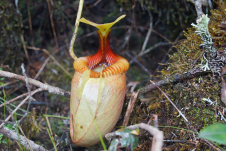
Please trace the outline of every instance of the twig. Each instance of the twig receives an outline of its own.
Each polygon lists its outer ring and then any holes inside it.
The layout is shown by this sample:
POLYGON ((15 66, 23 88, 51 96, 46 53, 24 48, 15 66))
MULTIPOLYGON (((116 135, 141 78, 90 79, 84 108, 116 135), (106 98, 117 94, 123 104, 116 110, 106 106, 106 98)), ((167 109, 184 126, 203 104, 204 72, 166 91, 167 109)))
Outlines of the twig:
POLYGON ((48 54, 51 59, 54 60, 55 63, 65 72, 68 76, 72 77, 72 76, 60 63, 49 53, 46 49, 42 49, 34 47, 27 46, 28 49, 36 50, 43 51, 47 54, 48 54))
POLYGON ((26 47, 24 40, 24 38, 22 34, 21 35, 21 39, 23 47, 27 60, 29 61, 29 57, 26 47))
MULTIPOLYGON (((50 93, 56 94, 68 97, 70 98, 70 92, 64 90, 57 87, 52 86, 47 84, 45 84, 39 81, 29 78, 27 78, 28 83, 32 85, 36 86, 40 88, 44 91, 48 91, 50 93)), ((16 79, 20 80, 25 82, 25 77, 23 76, 12 73, 5 71, 0 70, 0 76, 5 77, 16 79)))
POLYGON ((0 119, 0 123, 4 123, 5 122, 6 124, 10 124, 13 125, 14 123, 15 122, 8 121, 6 122, 3 120, 0 119))
MULTIPOLYGON (((174 40, 173 45, 169 48, 167 52, 159 63, 163 63, 166 58, 171 51, 174 45, 179 39, 183 34, 183 32, 180 32, 176 39, 174 40)), ((155 71, 154 74, 154 76, 157 72, 160 66, 160 64, 158 64, 158 66, 155 71)))
MULTIPOLYGON (((63 133, 60 138, 61 139, 57 139, 57 144, 54 146, 58 147, 58 145, 61 145, 61 140, 62 142, 65 134, 65 132, 63 132, 63 133)), ((54 148, 51 149, 51 150, 48 151, 54 151, 56 149, 54 148)), ((65 147, 67 145, 66 143, 65 147)), ((58 148, 59 150, 61 149, 59 148, 58 148)))
MULTIPOLYGON (((25 93, 16 97, 17 98, 14 98, 4 103, 0 104, 0 108, 4 106, 4 104, 7 105, 19 99, 28 95, 29 95, 28 91, 27 93, 25 93)), ((33 92, 35 91, 31 91, 31 93, 33 92)))
POLYGON ((127 44, 129 43, 129 40, 131 36, 132 31, 132 27, 130 28, 129 28, 125 35, 124 41, 122 45, 119 47, 117 51, 120 52, 126 45, 127 44))
POLYGON ((47 124, 49 128, 50 132, 53 142, 54 146, 56 146, 54 137, 52 131, 49 121, 48 117, 45 117, 46 119, 47 124))
POLYGON ((148 92, 152 90, 157 88, 157 86, 160 87, 173 83, 177 83, 183 80, 192 79, 192 78, 200 76, 200 75, 208 73, 208 71, 203 71, 199 69, 201 68, 194 68, 194 69, 190 71, 183 74, 177 74, 173 75, 170 77, 163 80, 161 80, 155 83, 156 84, 152 84, 145 86, 146 87, 140 89, 140 93, 143 94, 148 92))
POLYGON ((0 133, 9 138, 14 140, 19 141, 19 139, 20 137, 20 141, 21 145, 23 145, 25 148, 29 150, 29 143, 30 145, 33 150, 34 151, 47 151, 46 149, 30 140, 26 140, 26 138, 25 137, 21 135, 16 133, 17 132, 14 132, 11 130, 5 127, 1 127, 3 128, 0 128, 0 133), (19 137, 17 136, 19 135, 19 137))
POLYGON ((81 15, 83 7, 84 0, 80 0, 79 4, 79 8, 77 14, 77 16, 75 24, 75 31, 74 29, 73 35, 71 39, 69 50, 69 52, 72 58, 75 60, 77 59, 76 54, 75 56, 73 48, 74 44, 77 34, 79 24, 79 20, 81 17, 81 15))
POLYGON ((126 52, 126 55, 132 59, 132 61, 136 62, 147 74, 148 72, 148 75, 152 75, 152 73, 145 67, 136 59, 130 54, 131 53, 126 52))
MULTIPOLYGON (((12 116, 10 117, 14 120, 12 121, 15 121, 14 118, 14 117, 11 111, 10 107, 8 107, 7 105, 5 106, 10 115, 8 116, 12 116)), ((3 122, 4 124, 4 121, 3 122)))
POLYGON ((202 142, 206 144, 208 147, 208 145, 212 147, 212 148, 217 150, 218 151, 222 151, 222 150, 216 147, 213 143, 206 139, 200 139, 200 142, 202 142))
POLYGON ((30 1, 31 0, 27 1, 27 8, 28 14, 29 26, 32 39, 31 42, 32 40, 32 46, 34 46, 34 38, 32 26, 32 22, 31 17, 29 5, 30 1))
MULTIPOLYGON (((147 131, 152 135, 154 136, 154 138, 152 142, 152 144, 156 144, 152 147, 152 151, 162 151, 163 141, 163 132, 156 128, 151 126, 144 123, 139 123, 141 124, 137 124, 137 126, 136 125, 132 127, 134 128, 136 127, 138 126, 138 127, 147 131)), ((128 128, 132 128, 130 125, 128 128)))
POLYGON ((133 1, 132 10, 132 25, 135 29, 136 32, 138 36, 139 39, 141 35, 140 34, 137 29, 135 15, 135 9, 136 3, 137 2, 133 1))
POLYGON ((29 113, 30 112, 26 112, 23 116, 23 117, 19 119, 21 120, 18 120, 18 123, 22 123, 22 122, 29 113))
POLYGON ((50 0, 47 0, 47 1, 49 12, 50 19, 52 28, 55 41, 57 48, 58 50, 59 47, 56 34, 55 28, 52 16, 52 12, 50 2, 51 1, 52 4, 52 1, 50 0))
POLYGON ((158 43, 153 46, 152 46, 149 48, 139 53, 137 57, 139 57, 147 53, 156 48, 160 46, 168 45, 172 45, 170 43, 166 42, 160 42, 158 43))
POLYGON ((148 31, 144 42, 141 50, 142 53, 145 49, 151 34, 153 24, 152 19, 152 14, 150 18, 151 21, 149 26, 149 30, 148 31))
POLYGON ((133 109, 135 103, 138 95, 139 93, 139 89, 138 92, 133 92, 131 98, 130 98, 126 113, 124 118, 123 125, 123 126, 127 126, 129 119, 133 109))
POLYGON ((25 81, 28 92, 29 96, 29 101, 27 109, 26 113, 27 111, 27 114, 30 106, 31 100, 31 93, 30 86, 28 82, 26 73, 25 72, 24 64, 22 63, 21 67, 23 75, 25 76, 25 81))
MULTIPOLYGON (((17 107, 13 110, 12 114, 13 114, 26 102, 30 97, 31 96, 27 96, 17 107)), ((33 95, 38 92, 43 91, 43 89, 42 88, 38 88, 40 89, 36 89, 33 93, 30 94, 33 95)), ((9 115, 5 120, 5 122, 6 122, 10 119, 11 115, 9 115)), ((2 128, 2 126, 6 123, 3 123, 0 125, 0 128, 2 128)))
POLYGON ((35 75, 34 79, 37 79, 47 64, 50 59, 50 57, 48 57, 44 62, 42 65, 42 66, 39 70, 37 74, 35 75))
MULTIPOLYGON (((136 28, 134 29, 139 28, 149 30, 149 28, 147 27, 139 26, 133 27, 135 26, 130 27, 132 26, 119 26, 118 27, 114 27, 110 28, 113 30, 114 29, 127 28, 136 28)), ((160 33, 153 29, 152 28, 152 32, 156 34, 168 42, 171 43, 171 41, 160 33)))
POLYGON ((27 138, 24 133, 20 125, 18 123, 17 125, 18 127, 24 136, 26 141, 28 145, 31 150, 32 151, 34 150, 32 149, 28 139, 27 138))
POLYGON ((7 86, 18 82, 18 80, 13 80, 15 81, 12 81, 8 82, 3 84, 5 85, 0 85, 0 88, 6 87, 7 86))
MULTIPOLYGON (((135 58, 136 60, 139 56, 140 57, 154 49, 160 46, 167 45, 172 45, 170 43, 166 42, 160 42, 158 43, 153 46, 152 46, 149 48, 145 50, 140 52, 135 58)), ((133 60, 131 60, 130 63, 131 65, 133 62, 133 60)))
POLYGON ((97 0, 95 3, 89 6, 86 6, 86 8, 92 8, 98 5, 101 1, 102 0, 97 0))
MULTIPOLYGON (((156 86, 163 94, 174 107, 178 112, 184 119, 186 123, 190 126, 191 126, 191 125, 187 119, 177 107, 169 98, 166 94, 167 93, 165 93, 157 86, 156 86)), ((151 83, 155 85, 155 84, 151 79, 150 81, 151 83)))
MULTIPOLYGON (((29 57, 26 47, 24 40, 24 38, 22 32, 21 32, 20 36, 22 44, 25 54, 26 57, 29 62, 29 57)), ((20 17, 19 18, 20 24, 20 28, 23 29, 23 26, 22 15, 19 10, 18 7, 18 2, 15 1, 16 9, 17 7, 17 12, 20 17)))
POLYGON ((190 143, 195 144, 195 143, 188 140, 163 140, 163 142, 168 142, 181 143, 190 143))
POLYGON ((98 1, 94 3, 93 6, 97 6, 96 5, 101 2, 101 0, 96 0, 98 1))
POLYGON ((158 115, 153 115, 154 117, 154 125, 157 129, 158 127, 158 115))
MULTIPOLYGON (((157 128, 158 128, 158 116, 157 115, 153 115, 154 117, 154 127, 157 128)), ((155 151, 155 145, 156 147, 155 143, 157 142, 153 141, 157 138, 154 136, 153 137, 152 146, 150 150, 151 151, 155 151)), ((149 119, 149 121, 150 121, 150 120, 149 119)), ((149 125, 149 124, 148 123, 148 125, 149 125)))

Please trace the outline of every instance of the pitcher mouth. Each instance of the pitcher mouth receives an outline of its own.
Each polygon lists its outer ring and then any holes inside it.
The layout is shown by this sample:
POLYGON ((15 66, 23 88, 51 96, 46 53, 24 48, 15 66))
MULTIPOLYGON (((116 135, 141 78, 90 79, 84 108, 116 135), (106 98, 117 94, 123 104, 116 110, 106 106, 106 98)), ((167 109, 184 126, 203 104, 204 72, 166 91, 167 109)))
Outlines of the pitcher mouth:
POLYGON ((99 46, 98 51, 96 54, 85 57, 81 57, 75 60, 73 64, 74 68, 77 72, 83 73, 86 70, 90 70, 90 77, 93 78, 100 78, 100 76, 105 77, 123 73, 127 71, 129 67, 129 62, 124 58, 118 55, 114 52, 112 50, 110 46, 109 37, 110 32, 111 32, 110 28, 116 23, 120 20, 126 16, 124 15, 123 15, 119 17, 113 22, 104 24, 97 24, 88 20, 84 19, 86 18, 81 18, 79 21, 93 26, 99 29, 97 32, 99 37, 99 46))
POLYGON ((75 70, 78 72, 82 73, 86 70, 90 70, 90 77, 93 78, 99 78, 102 74, 102 77, 106 77, 114 75, 123 73, 127 71, 129 67, 129 62, 124 58, 118 55, 112 51, 110 46, 109 39, 109 33, 112 31, 110 30, 103 36, 100 31, 97 31, 98 35, 99 35, 100 43, 98 51, 96 54, 85 57, 81 57, 74 61, 73 65, 75 70))

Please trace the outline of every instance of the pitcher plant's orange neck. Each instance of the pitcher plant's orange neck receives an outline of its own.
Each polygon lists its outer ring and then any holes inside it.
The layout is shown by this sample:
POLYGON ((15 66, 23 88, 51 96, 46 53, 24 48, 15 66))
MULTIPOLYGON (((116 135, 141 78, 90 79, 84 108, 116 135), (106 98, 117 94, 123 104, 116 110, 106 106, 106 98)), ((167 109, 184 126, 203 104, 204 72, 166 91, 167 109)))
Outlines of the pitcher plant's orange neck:
POLYGON ((90 77, 95 78, 99 78, 101 74, 104 78, 105 77, 122 73, 128 70, 129 66, 129 65, 128 61, 124 58, 118 55, 114 52, 112 50, 110 46, 109 37, 111 30, 108 30, 104 36, 99 30, 97 32, 99 36, 99 46, 98 51, 96 54, 85 57, 78 58, 73 64, 76 71, 83 73, 86 69, 90 70, 90 77), (102 69, 98 71, 96 69, 98 68, 102 68, 102 69), (100 71, 102 71, 102 75, 101 73, 100 71))
POLYGON ((106 67, 110 66, 111 64, 115 63, 118 57, 118 55, 113 52, 110 46, 109 38, 110 30, 105 34, 105 36, 104 37, 100 31, 97 31, 99 38, 99 45, 98 52, 95 54, 88 57, 88 58, 90 61, 88 65, 88 66, 91 70, 97 67, 97 66, 104 65, 106 67))

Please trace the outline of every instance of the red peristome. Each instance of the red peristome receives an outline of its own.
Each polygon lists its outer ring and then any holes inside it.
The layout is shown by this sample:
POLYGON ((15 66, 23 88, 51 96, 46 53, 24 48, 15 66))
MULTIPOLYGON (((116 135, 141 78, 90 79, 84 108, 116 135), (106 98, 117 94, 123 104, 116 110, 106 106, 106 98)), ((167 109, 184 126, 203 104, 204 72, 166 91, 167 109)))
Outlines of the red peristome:
POLYGON ((111 50, 109 39, 109 35, 110 31, 104 36, 99 32, 101 31, 97 31, 98 35, 99 35, 100 43, 98 51, 96 54, 90 56, 78 58, 74 63, 73 65, 75 70, 81 73, 83 73, 86 69, 91 70, 90 75, 91 78, 99 78, 101 74, 100 72, 91 71, 94 69, 99 66, 103 65, 106 67, 102 72, 102 76, 105 77, 118 74, 121 73, 123 73, 128 70, 129 66, 129 65, 128 61, 124 58, 118 55, 111 50))

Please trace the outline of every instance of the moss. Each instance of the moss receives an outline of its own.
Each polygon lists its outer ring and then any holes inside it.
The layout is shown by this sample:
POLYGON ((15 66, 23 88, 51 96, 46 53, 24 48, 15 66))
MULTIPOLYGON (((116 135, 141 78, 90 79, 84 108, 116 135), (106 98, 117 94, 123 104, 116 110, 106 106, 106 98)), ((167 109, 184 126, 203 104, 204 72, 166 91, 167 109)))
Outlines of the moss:
MULTIPOLYGON (((221 80, 219 76, 215 76, 211 73, 208 73, 199 77, 187 80, 181 80, 180 83, 168 85, 161 88, 169 97, 185 116, 194 128, 199 131, 208 125, 215 123, 220 123, 224 122, 216 115, 217 109, 225 105, 220 100, 221 80), (202 100, 204 98, 209 98, 212 102, 217 101, 215 105, 202 100)), ((171 126, 169 127, 160 128, 164 133, 164 139, 172 140, 174 138, 173 134, 177 136, 176 140, 191 140, 193 137, 191 133, 192 132, 182 131, 177 128, 172 127, 176 127, 188 129, 188 128, 184 120, 175 109, 162 94, 157 88, 143 97, 151 99, 143 104, 137 104, 135 111, 132 116, 131 124, 150 121, 153 125, 152 115, 157 114, 159 121, 159 125, 166 126, 171 126)), ((161 79, 168 78, 178 73, 183 74, 188 71, 199 65, 205 50, 199 47, 203 42, 200 36, 195 33, 195 28, 191 27, 184 33, 185 39, 178 42, 175 46, 176 50, 173 54, 169 55, 170 62, 163 64, 167 67, 162 70, 158 76, 161 79)), ((219 9, 212 11, 210 18, 209 31, 213 39, 214 46, 218 48, 218 51, 223 50, 226 44, 223 29, 225 32, 226 26, 226 12, 224 11, 226 8, 226 3, 221 3, 217 2, 219 9), (219 38, 214 38, 217 34, 219 38)), ((209 148, 204 144, 200 142, 197 146, 187 143, 175 144, 167 145, 168 150, 174 150, 179 147, 182 150, 194 149, 195 148, 198 150, 202 149, 206 150, 209 148)), ((142 139, 143 143, 151 136, 142 134, 142 139)))
POLYGON ((214 40, 215 44, 216 47, 217 45, 220 49, 220 46, 225 44, 226 40, 225 31, 226 33, 226 13, 225 9, 226 7, 226 3, 216 1, 216 2, 218 5, 219 9, 211 11, 212 16, 210 18, 209 30, 212 38, 214 40))

